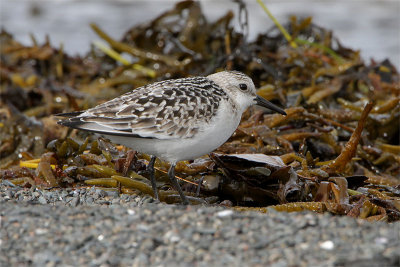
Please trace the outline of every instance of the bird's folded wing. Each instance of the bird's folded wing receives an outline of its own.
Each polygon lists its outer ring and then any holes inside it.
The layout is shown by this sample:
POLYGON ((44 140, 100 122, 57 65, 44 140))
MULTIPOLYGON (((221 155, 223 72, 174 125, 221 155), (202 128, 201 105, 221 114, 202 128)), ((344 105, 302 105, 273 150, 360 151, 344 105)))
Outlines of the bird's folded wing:
POLYGON ((139 88, 131 92, 97 106, 82 113, 77 116, 68 118, 59 122, 59 124, 74 128, 98 133, 108 135, 116 135, 148 138, 165 139, 190 138, 197 134, 202 128, 206 127, 217 110, 220 98, 210 100, 213 96, 211 92, 205 88, 191 84, 189 89, 188 85, 177 82, 170 81, 168 82, 163 82, 139 88), (185 94, 181 93, 185 90, 185 94), (188 88, 181 88, 185 86, 188 88))
POLYGON ((84 130, 105 135, 114 135, 132 137, 150 138, 159 139, 170 139, 190 137, 190 134, 195 134, 198 127, 183 126, 178 123, 174 123, 173 121, 169 121, 162 123, 153 118, 148 118, 140 119, 133 117, 116 118, 106 117, 90 117, 80 116, 60 121, 59 124, 73 128, 84 130))

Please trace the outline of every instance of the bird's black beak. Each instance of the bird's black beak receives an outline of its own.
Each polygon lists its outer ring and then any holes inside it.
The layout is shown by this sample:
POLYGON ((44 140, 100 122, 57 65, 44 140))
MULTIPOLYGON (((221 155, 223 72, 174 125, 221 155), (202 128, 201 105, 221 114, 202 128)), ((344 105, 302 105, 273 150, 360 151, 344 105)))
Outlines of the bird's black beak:
POLYGON ((285 111, 282 109, 278 107, 270 102, 259 96, 258 96, 253 100, 257 103, 255 104, 269 109, 270 109, 283 115, 287 115, 285 111))

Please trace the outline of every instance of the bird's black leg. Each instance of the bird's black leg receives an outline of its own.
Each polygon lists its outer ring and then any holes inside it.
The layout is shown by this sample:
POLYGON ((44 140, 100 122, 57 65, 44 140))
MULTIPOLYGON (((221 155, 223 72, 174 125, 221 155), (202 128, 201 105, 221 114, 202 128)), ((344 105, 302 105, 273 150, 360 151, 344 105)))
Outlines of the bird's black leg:
POLYGON ((154 166, 156 158, 155 156, 151 156, 151 158, 147 167, 147 172, 149 172, 150 176, 151 183, 154 194, 154 198, 158 200, 159 200, 158 190, 157 189, 155 177, 155 173, 154 166))
POLYGON ((188 205, 189 203, 189 202, 182 190, 176 179, 175 174, 175 167, 176 163, 172 163, 168 172, 168 175, 171 182, 173 186, 178 192, 182 200, 182 202, 184 205, 188 205))

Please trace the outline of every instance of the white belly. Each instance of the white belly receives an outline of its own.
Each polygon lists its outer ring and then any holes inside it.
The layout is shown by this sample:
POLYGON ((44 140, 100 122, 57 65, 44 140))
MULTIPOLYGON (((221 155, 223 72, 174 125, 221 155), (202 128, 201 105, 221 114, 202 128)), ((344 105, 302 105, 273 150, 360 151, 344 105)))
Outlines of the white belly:
POLYGON ((105 136, 114 142, 131 148, 138 151, 158 157, 166 161, 173 162, 177 162, 183 160, 189 160, 197 158, 213 151, 225 142, 232 134, 236 129, 240 122, 241 112, 231 112, 228 105, 227 103, 221 106, 214 119, 192 138, 178 139, 169 139, 165 140, 155 139, 137 138, 114 136, 105 136))

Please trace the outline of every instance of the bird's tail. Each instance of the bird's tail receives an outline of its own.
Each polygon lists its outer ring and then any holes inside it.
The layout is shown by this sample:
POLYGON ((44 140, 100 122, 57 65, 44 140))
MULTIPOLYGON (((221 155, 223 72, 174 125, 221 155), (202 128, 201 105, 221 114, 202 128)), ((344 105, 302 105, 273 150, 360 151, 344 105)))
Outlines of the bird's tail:
POLYGON ((53 114, 53 116, 62 117, 74 117, 79 115, 83 113, 83 111, 75 111, 73 112, 63 113, 53 114))

